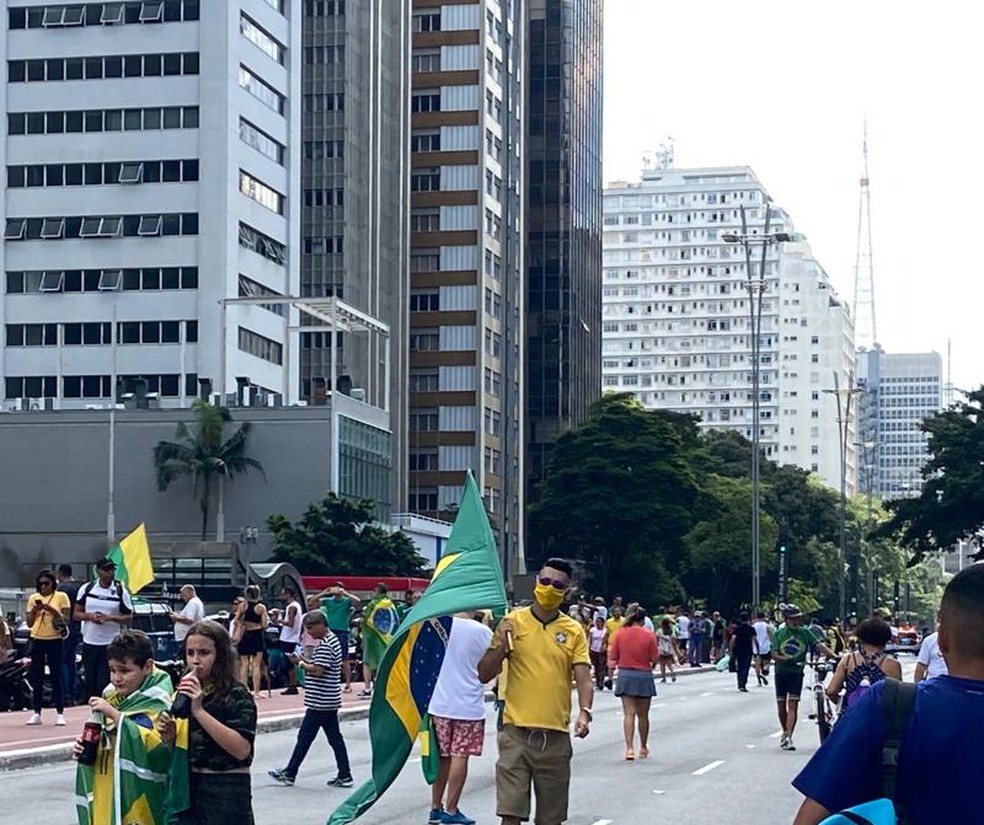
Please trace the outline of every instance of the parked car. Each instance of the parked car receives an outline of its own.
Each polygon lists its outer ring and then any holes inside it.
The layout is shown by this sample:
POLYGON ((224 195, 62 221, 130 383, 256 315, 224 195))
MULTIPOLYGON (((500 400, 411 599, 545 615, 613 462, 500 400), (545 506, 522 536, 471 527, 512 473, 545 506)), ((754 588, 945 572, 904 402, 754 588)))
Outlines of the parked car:
POLYGON ((893 641, 894 643, 894 652, 899 653, 908 653, 917 654, 920 648, 922 640, 921 635, 915 627, 909 626, 903 626, 898 629, 898 633, 893 641))

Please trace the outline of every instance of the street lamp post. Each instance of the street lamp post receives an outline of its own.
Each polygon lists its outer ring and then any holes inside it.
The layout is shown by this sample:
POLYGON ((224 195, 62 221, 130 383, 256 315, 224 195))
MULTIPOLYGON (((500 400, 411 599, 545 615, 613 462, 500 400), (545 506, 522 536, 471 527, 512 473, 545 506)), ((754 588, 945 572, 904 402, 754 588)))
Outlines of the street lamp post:
POLYGON ((835 395, 837 404, 837 418, 840 454, 840 526, 838 564, 839 621, 843 627, 846 616, 846 583, 845 578, 847 502, 846 488, 847 472, 847 455, 852 399, 864 390, 853 385, 853 376, 849 377, 848 386, 840 387, 840 375, 834 370, 834 389, 824 389, 823 392, 835 395))
POLYGON ((752 444, 751 475, 752 492, 751 525, 752 608, 757 609, 761 604, 760 583, 761 576, 760 525, 760 375, 761 319, 763 296, 767 288, 765 269, 768 247, 791 240, 787 233, 770 233, 771 210, 767 202, 763 234, 749 233, 744 205, 740 207, 741 221, 741 233, 724 233, 721 238, 725 243, 741 245, 744 251, 746 279, 744 285, 749 294, 749 333, 751 338, 752 386, 752 444), (756 245, 761 246, 761 255, 757 275, 753 274, 751 249, 756 245))

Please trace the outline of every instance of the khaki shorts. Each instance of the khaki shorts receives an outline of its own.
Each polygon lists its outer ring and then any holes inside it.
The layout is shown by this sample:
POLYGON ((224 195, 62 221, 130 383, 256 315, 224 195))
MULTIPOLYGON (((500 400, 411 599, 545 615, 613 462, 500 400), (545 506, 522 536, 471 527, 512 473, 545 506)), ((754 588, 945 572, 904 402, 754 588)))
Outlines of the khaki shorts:
POLYGON ((563 731, 529 729, 506 725, 498 735, 499 756, 496 769, 497 815, 501 817, 516 817, 522 820, 529 820, 531 808, 531 784, 536 797, 536 825, 560 825, 567 819, 571 760, 573 751, 569 732, 563 731))

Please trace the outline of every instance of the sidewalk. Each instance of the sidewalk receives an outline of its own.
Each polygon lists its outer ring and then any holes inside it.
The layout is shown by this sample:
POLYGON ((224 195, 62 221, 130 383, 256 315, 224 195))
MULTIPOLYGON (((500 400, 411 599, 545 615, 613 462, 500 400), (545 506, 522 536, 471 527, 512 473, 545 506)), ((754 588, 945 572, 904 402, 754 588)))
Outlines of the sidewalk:
MULTIPOLYGON (((54 710, 45 709, 42 714, 44 725, 36 727, 27 727, 25 723, 31 715, 29 711, 0 713, 0 772, 28 768, 65 761, 71 758, 71 747, 89 716, 88 708, 84 706, 66 708, 67 726, 54 727, 54 710)), ((282 696, 275 690, 271 697, 257 700, 258 716, 257 734, 297 728, 303 715, 303 692, 296 696, 282 696)), ((341 720, 350 721, 368 718, 369 701, 356 696, 360 683, 355 683, 352 693, 343 693, 341 720)), ((686 667, 676 670, 679 677, 715 671, 714 666, 707 665, 697 668, 686 667)), ((491 702, 493 694, 487 693, 486 700, 491 702)))

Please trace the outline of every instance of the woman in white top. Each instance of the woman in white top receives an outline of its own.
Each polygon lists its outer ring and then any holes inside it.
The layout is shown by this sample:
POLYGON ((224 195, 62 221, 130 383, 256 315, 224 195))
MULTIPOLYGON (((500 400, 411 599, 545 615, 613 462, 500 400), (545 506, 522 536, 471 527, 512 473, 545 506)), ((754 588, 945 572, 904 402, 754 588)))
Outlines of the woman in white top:
POLYGON ((595 678, 596 688, 599 692, 604 690, 605 678, 607 671, 608 630, 603 617, 596 615, 593 624, 588 630, 589 652, 595 678))

